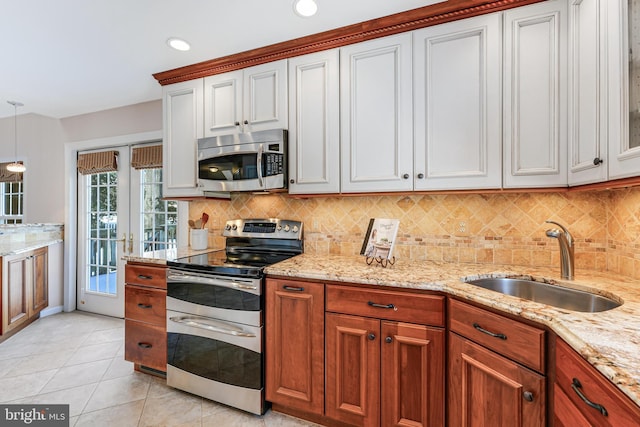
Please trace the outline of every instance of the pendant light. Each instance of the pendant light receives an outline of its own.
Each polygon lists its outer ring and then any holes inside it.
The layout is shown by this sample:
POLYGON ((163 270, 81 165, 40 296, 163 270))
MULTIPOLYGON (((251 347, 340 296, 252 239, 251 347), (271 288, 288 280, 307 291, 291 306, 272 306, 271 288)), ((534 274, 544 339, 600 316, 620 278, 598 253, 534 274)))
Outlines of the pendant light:
POLYGON ((11 172, 18 173, 25 172, 26 168, 22 162, 18 162, 17 157, 17 146, 18 142, 17 129, 17 108, 25 105, 16 101, 6 101, 10 104, 14 106, 14 138, 15 158, 15 162, 11 163, 7 165, 7 170, 11 172))

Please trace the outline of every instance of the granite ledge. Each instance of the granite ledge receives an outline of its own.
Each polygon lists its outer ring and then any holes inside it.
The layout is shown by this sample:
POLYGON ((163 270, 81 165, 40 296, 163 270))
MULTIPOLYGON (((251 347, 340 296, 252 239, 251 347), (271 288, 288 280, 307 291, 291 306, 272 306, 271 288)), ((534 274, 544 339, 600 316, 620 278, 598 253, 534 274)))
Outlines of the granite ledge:
POLYGON ((570 281, 562 280, 559 276, 559 269, 552 269, 486 264, 462 264, 430 261, 414 262, 399 260, 392 266, 384 268, 374 263, 368 266, 362 256, 317 255, 303 254, 264 269, 267 275, 325 281, 385 286, 441 292, 467 300, 547 326, 566 342, 612 382, 635 403, 640 407, 640 333, 637 328, 640 323, 640 283, 633 279, 615 276, 605 272, 576 271, 576 280, 570 281), (523 276, 536 280, 550 281, 559 285, 592 292, 622 300, 624 305, 608 311, 597 313, 581 313, 557 308, 498 293, 465 283, 463 280, 486 277, 519 277, 523 276))
POLYGON ((0 243, 0 256, 4 257, 21 253, 37 249, 59 243, 63 242, 63 238, 53 238, 49 239, 34 240, 25 242, 20 242, 0 243))

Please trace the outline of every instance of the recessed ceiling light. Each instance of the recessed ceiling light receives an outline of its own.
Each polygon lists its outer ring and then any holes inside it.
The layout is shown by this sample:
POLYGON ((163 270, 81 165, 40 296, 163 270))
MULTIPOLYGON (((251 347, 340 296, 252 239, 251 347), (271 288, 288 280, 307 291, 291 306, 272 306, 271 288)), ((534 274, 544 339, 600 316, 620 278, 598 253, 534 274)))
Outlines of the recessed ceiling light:
POLYGON ((295 0, 293 5, 295 13, 302 17, 308 17, 313 16, 317 12, 318 6, 314 0, 295 0))
POLYGON ((190 50, 190 44, 186 41, 179 38, 172 37, 167 40, 167 44, 174 49, 181 51, 186 51, 190 50))

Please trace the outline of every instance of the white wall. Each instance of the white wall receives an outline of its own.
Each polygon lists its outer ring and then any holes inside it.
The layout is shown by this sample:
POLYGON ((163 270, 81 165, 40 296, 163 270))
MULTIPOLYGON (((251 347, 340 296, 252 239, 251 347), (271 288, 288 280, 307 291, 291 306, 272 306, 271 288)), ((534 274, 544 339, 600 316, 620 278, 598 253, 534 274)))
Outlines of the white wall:
MULTIPOLYGON (((64 223, 64 134, 59 120, 35 114, 18 115, 17 123, 18 129, 18 159, 24 161, 26 168, 24 175, 24 190, 25 194, 24 217, 24 223, 64 223)), ((0 119, 0 161, 14 161, 14 117, 0 119)))

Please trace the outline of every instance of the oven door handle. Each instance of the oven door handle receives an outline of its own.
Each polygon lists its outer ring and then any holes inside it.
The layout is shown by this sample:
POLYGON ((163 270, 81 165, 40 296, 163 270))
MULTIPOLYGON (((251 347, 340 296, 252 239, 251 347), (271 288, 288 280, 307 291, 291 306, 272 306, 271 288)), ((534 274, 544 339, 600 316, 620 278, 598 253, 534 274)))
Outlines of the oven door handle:
POLYGON ((184 324, 184 325, 188 326, 202 329, 234 336, 243 337, 248 337, 253 338, 257 336, 253 333, 247 332, 241 329, 231 329, 223 328, 213 325, 194 320, 201 320, 203 319, 190 316, 175 316, 170 318, 170 320, 176 323, 184 324))
POLYGON ((176 282, 191 281, 196 283, 200 283, 231 288, 245 290, 250 290, 254 291, 259 290, 257 286, 232 280, 217 278, 216 279, 200 277, 200 276, 177 273, 170 273, 167 277, 167 282, 176 282))

